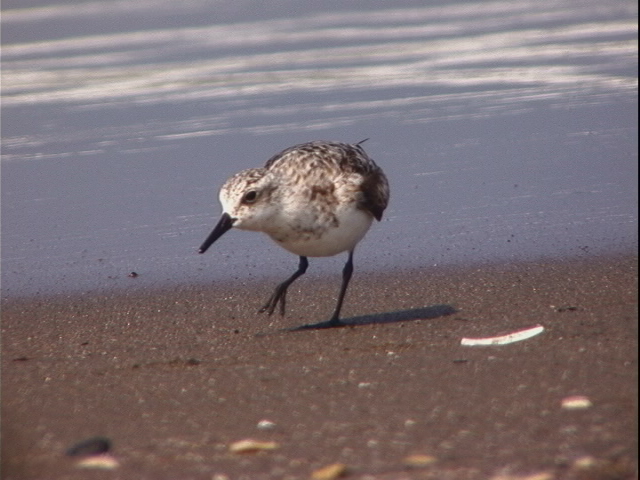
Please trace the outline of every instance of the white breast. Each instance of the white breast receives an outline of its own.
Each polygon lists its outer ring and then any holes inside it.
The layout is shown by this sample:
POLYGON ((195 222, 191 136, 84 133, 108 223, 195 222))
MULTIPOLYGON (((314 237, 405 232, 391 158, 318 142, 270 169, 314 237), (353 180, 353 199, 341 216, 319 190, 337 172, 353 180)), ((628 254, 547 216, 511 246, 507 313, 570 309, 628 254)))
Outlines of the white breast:
POLYGON ((276 238, 272 237, 279 245, 296 255, 314 257, 332 256, 339 253, 352 250, 360 240, 364 237, 371 225, 373 218, 371 214, 351 206, 351 208, 340 209, 337 213, 338 225, 327 228, 320 236, 311 234, 291 235, 281 241, 276 238))

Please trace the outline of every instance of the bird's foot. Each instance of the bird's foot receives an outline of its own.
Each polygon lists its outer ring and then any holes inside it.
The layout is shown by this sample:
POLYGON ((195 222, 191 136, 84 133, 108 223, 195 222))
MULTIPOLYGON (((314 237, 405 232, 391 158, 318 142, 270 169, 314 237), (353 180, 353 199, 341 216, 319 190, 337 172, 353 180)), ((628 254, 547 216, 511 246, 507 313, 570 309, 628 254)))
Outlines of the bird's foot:
POLYGON ((274 292, 268 300, 265 305, 258 310, 258 313, 262 313, 267 312, 267 315, 271 317, 279 303, 280 305, 280 315, 284 316, 285 312, 286 300, 286 288, 282 288, 279 286, 274 292))

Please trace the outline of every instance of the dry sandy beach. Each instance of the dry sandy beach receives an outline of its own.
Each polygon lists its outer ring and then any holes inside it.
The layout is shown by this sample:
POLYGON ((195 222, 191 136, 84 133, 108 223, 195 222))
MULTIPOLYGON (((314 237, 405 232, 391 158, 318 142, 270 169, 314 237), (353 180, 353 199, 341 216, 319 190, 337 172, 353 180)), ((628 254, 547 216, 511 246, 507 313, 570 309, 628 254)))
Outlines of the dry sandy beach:
POLYGON ((637 256, 590 258, 583 259, 432 269, 354 276, 343 314, 351 326, 335 329, 292 331, 288 329, 329 316, 339 283, 338 276, 301 278, 290 291, 287 316, 270 318, 254 313, 271 291, 275 279, 253 284, 186 286, 168 291, 116 293, 4 300, 2 307, 2 477, 6 479, 304 479, 328 464, 343 463, 345 479, 462 479, 511 478, 612 480, 637 478, 637 256), (117 465, 112 470, 78 469, 79 458, 64 455, 69 446, 96 435, 109 438, 117 465), (460 338, 501 335, 539 324, 545 327, 543 334, 514 344, 489 347, 461 347, 460 338), (248 438, 274 443, 276 449, 242 454, 229 452, 231 443, 248 438), (562 400, 575 395, 588 397, 590 408, 562 409, 562 400))

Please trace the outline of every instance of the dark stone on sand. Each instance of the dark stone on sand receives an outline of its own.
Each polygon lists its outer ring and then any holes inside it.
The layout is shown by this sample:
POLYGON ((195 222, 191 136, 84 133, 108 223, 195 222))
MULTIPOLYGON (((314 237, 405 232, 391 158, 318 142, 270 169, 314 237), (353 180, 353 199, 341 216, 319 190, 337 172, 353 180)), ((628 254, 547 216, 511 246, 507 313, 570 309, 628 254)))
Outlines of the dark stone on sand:
POLYGON ((82 456, 97 455, 107 453, 111 448, 111 441, 105 437, 97 436, 82 441, 67 449, 66 454, 69 456, 82 456))

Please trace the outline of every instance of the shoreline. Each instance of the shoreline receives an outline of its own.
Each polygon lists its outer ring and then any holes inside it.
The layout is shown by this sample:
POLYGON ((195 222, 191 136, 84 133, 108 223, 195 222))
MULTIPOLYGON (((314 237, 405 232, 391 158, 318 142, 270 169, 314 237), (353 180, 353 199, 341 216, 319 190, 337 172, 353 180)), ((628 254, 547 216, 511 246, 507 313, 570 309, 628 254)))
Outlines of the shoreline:
MULTIPOLYGON (((145 274, 136 273, 136 278, 128 278, 125 283, 106 285, 104 287, 78 288, 54 292, 42 292, 4 295, 0 296, 1 305, 27 304, 31 302, 45 302, 62 303, 93 297, 116 299, 131 297, 161 297, 179 292, 183 294, 210 293, 217 290, 227 294, 245 289, 252 290, 261 290, 265 287, 268 297, 274 287, 295 270, 297 263, 293 260, 281 272, 262 275, 257 274, 255 269, 246 268, 246 278, 239 273, 235 278, 187 281, 182 282, 167 280, 146 284, 140 281, 145 274)), ((634 249, 623 251, 613 251, 605 254, 565 257, 542 256, 538 258, 524 259, 490 259, 471 262, 424 265, 414 267, 400 266, 383 269, 370 268, 376 263, 371 261, 367 263, 368 268, 356 268, 353 274, 352 283, 364 279, 375 279, 376 282, 390 277, 395 278, 408 277, 426 272, 437 277, 450 277, 480 270, 492 271, 528 268, 536 268, 555 265, 601 265, 639 257, 634 249)), ((339 288, 343 263, 337 262, 333 271, 324 266, 320 269, 313 270, 313 261, 322 259, 310 258, 310 267, 307 273, 298 279, 292 287, 292 293, 299 284, 306 283, 335 284, 335 290, 339 288)), ((110 278, 114 280, 130 277, 130 273, 110 278)))
POLYGON ((3 477, 9 479, 88 478, 64 452, 78 441, 98 435, 110 438, 121 478, 159 479, 228 477, 275 478, 308 478, 314 470, 336 462, 348 465, 348 478, 440 478, 447 479, 490 478, 505 471, 521 475, 545 472, 558 479, 585 478, 578 461, 589 464, 588 478, 607 479, 613 471, 631 475, 637 470, 637 255, 455 267, 434 267, 354 276, 342 311, 349 327, 295 332, 286 329, 324 320, 332 311, 341 275, 301 277, 290 289, 286 317, 255 314, 276 284, 266 280, 152 290, 2 300, 3 477), (461 347, 461 337, 484 337, 512 332, 539 323, 546 331, 532 339, 500 347, 461 347), (228 452, 229 444, 246 438, 277 442, 277 451, 243 455, 228 452), (581 411, 564 411, 560 405, 564 397, 586 395, 594 406, 581 411), (412 455, 433 456, 435 463, 407 470, 406 459, 412 455), (256 426, 265 419, 276 424, 271 431, 256 426))

